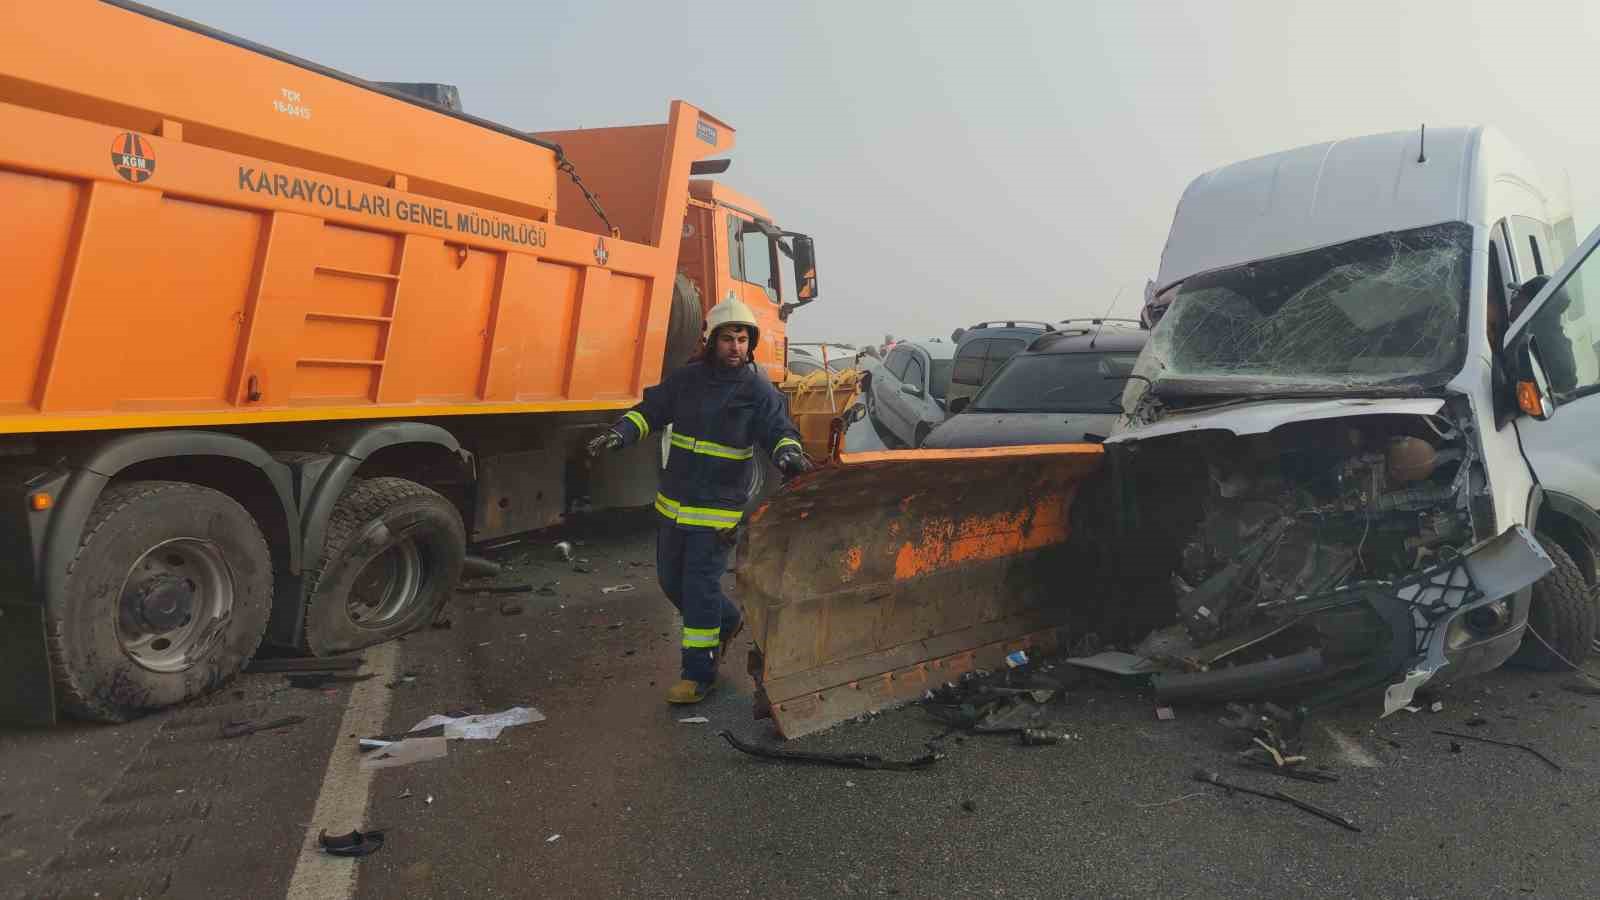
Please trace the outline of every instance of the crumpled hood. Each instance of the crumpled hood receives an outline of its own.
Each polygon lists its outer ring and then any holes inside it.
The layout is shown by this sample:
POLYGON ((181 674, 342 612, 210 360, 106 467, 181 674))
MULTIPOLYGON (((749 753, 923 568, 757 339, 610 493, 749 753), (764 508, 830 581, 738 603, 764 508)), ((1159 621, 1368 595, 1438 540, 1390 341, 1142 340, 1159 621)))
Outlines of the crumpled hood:
POLYGON ((1290 422, 1330 419, 1364 415, 1399 414, 1426 416, 1437 415, 1446 401, 1438 398, 1385 398, 1381 399, 1351 398, 1347 399, 1273 400, 1193 413, 1174 412, 1155 423, 1120 430, 1107 439, 1108 444, 1129 443, 1150 438, 1181 433, 1211 430, 1225 431, 1240 436, 1266 433, 1290 422))

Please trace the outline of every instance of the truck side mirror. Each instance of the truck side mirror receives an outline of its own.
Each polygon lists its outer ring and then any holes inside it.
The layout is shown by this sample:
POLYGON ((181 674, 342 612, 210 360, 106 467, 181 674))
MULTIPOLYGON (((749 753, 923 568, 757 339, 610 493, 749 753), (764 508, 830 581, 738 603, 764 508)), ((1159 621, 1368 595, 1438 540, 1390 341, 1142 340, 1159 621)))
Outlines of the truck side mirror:
POLYGON ((818 293, 818 283, 813 239, 809 236, 801 234, 792 234, 794 273, 794 280, 798 301, 802 304, 816 300, 818 293))
POLYGON ((1554 413, 1556 408, 1552 396, 1548 377, 1539 359, 1536 341, 1529 336, 1520 342, 1516 352, 1517 364, 1517 377, 1515 392, 1518 407, 1522 413, 1541 421, 1549 419, 1554 413))

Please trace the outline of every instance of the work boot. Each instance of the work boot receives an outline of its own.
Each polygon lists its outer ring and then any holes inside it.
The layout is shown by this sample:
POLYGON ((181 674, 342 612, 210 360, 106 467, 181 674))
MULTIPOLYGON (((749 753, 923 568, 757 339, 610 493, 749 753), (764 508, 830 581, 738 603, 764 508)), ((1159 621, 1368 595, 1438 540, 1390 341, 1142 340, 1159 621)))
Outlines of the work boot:
POLYGON ((699 682, 688 679, 680 679, 669 689, 666 699, 669 704, 685 705, 698 703, 705 699, 714 686, 714 682, 699 682))

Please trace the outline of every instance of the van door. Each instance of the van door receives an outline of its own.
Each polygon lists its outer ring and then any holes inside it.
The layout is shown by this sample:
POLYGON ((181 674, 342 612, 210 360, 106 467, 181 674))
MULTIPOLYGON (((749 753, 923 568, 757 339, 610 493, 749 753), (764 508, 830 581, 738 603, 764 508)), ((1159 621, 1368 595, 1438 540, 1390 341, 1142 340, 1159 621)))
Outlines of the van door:
POLYGON ((1523 449, 1543 490, 1564 494, 1581 501, 1591 510, 1600 509, 1600 406, 1600 254, 1594 251, 1600 240, 1600 229, 1596 229, 1510 328, 1506 343, 1510 364, 1518 367, 1517 354, 1530 339, 1555 409, 1544 422, 1524 414, 1515 421, 1523 449))

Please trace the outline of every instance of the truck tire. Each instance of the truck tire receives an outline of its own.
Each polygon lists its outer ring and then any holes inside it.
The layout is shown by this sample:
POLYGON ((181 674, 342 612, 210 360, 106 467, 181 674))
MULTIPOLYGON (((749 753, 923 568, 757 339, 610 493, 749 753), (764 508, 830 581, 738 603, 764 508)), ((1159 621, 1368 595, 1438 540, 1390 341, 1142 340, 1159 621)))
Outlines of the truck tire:
POLYGON ((1556 653, 1574 665, 1582 665, 1591 653, 1600 613, 1594 592, 1569 554, 1549 536, 1541 533, 1536 536, 1555 564, 1555 570, 1533 585, 1528 625, 1556 650, 1555 654, 1530 633, 1526 636, 1510 663, 1543 671, 1566 671, 1570 667, 1556 653))
POLYGON ((694 282, 686 275, 678 274, 675 279, 662 367, 662 377, 687 364, 698 349, 702 330, 703 320, 700 294, 694 282))
POLYGON ((465 532, 459 513, 447 499, 423 485, 393 476, 354 480, 335 506, 327 527, 324 547, 315 569, 307 574, 306 647, 316 656, 332 655, 386 641, 430 624, 459 581, 465 555, 465 532))
POLYGON ((60 591, 47 600, 46 615, 49 652, 61 710, 71 716, 105 722, 119 722, 214 691, 236 675, 255 652, 264 635, 274 589, 271 553, 257 523, 240 504, 219 491, 185 482, 137 481, 109 486, 96 501, 60 591))

